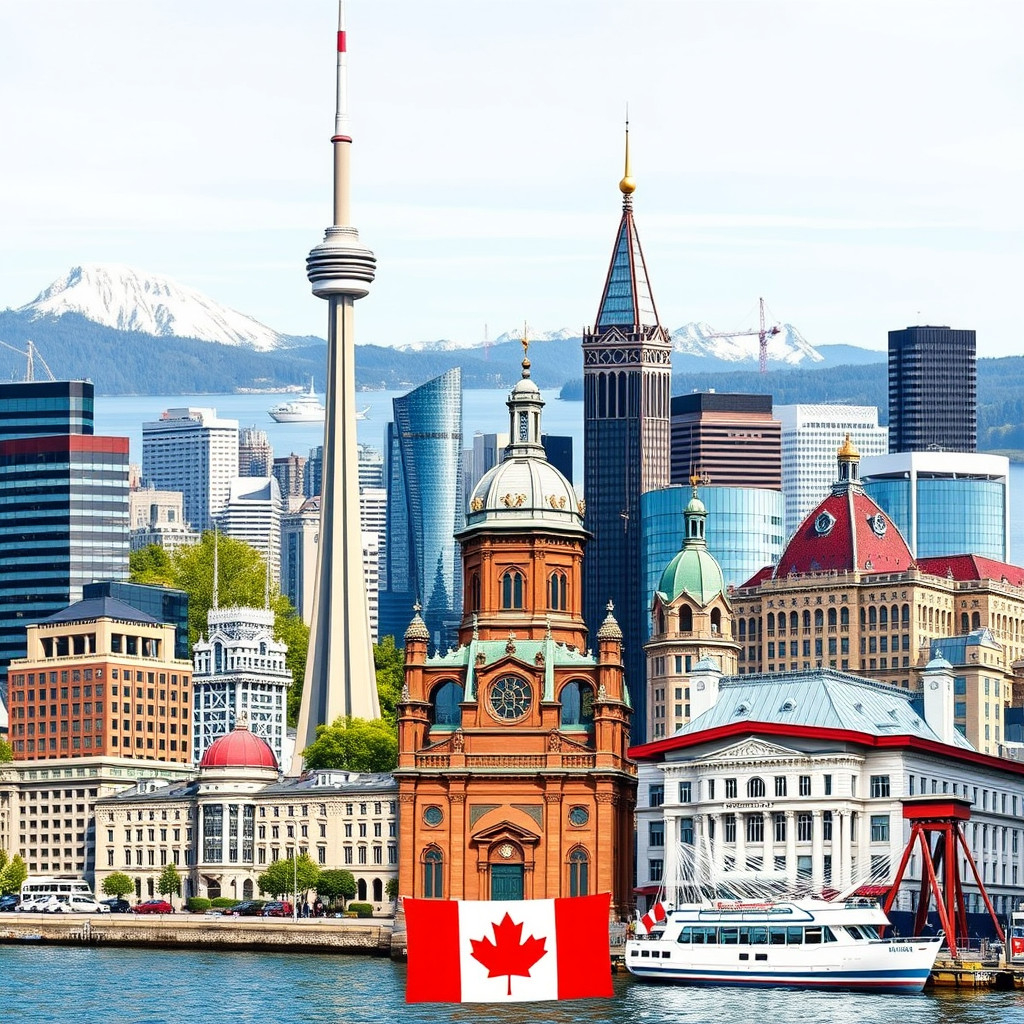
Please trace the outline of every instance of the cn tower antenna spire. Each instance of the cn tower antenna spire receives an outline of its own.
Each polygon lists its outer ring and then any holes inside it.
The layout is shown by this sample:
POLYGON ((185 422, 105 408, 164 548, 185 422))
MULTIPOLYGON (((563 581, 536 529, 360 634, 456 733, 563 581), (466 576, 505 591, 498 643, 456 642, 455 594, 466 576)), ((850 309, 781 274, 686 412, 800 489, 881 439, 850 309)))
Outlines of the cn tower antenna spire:
POLYGON ((303 751, 316 737, 317 726, 348 716, 371 719, 380 717, 363 565, 356 436, 354 302, 367 294, 375 276, 375 258, 350 222, 350 159, 352 146, 347 109, 347 39, 343 3, 339 3, 335 129, 331 141, 333 149, 333 221, 322 242, 307 255, 306 270, 314 295, 328 301, 327 362, 319 537, 308 653, 296 739, 296 752, 291 774, 301 773, 303 751))

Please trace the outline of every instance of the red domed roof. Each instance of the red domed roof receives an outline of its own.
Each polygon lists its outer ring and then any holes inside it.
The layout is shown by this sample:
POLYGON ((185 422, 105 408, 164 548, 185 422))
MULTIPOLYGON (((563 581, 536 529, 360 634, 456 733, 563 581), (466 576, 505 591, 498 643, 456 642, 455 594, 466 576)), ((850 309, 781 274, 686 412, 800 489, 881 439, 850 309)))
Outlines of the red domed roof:
POLYGON ((774 571, 775 579, 791 574, 857 570, 874 573, 903 572, 914 564, 913 556, 898 529, 885 513, 854 483, 845 488, 838 487, 807 516, 790 540, 774 571))
POLYGON ((200 769, 232 767, 245 768, 258 768, 278 770, 278 765, 272 749, 263 739, 253 735, 245 724, 238 724, 232 732, 218 738, 211 744, 203 755, 199 765, 200 769))

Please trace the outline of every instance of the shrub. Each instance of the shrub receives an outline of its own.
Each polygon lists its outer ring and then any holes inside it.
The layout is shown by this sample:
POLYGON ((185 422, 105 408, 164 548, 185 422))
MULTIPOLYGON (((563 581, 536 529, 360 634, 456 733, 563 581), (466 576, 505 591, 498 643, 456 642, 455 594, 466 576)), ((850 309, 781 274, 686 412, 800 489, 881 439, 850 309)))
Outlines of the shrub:
POLYGON ((186 908, 189 912, 200 913, 207 911, 211 908, 212 902, 210 899, 201 897, 191 897, 186 902, 186 908))
POLYGON ((368 918, 372 917, 373 911, 373 906, 369 903, 363 903, 353 902, 348 905, 348 911, 355 914, 360 918, 368 918))
POLYGON ((227 897, 219 897, 210 901, 210 907, 217 909, 225 909, 234 905, 240 901, 227 897))

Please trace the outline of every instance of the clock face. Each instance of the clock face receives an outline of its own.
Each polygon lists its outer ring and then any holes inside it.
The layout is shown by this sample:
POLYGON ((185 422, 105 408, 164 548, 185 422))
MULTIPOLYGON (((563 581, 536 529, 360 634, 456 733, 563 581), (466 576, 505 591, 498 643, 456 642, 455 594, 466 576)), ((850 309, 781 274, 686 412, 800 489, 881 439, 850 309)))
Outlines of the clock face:
POLYGON ((492 714, 505 721, 512 721, 522 718, 530 710, 532 699, 532 690, 526 681, 514 676, 505 676, 496 681, 490 690, 489 701, 492 714))
POLYGON ((436 826, 442 823, 443 817, 443 813, 440 806, 432 805, 425 808, 423 812, 423 819, 426 824, 430 826, 436 826))
POLYGON ((569 810, 568 818, 571 825, 579 827, 587 824, 590 816, 586 807, 580 806, 574 806, 569 810))
POLYGON ((880 512, 868 517, 869 525, 874 533, 879 537, 884 537, 887 531, 887 525, 886 521, 880 512))
POLYGON ((816 518, 814 524, 815 532, 820 536, 827 536, 831 531, 836 521, 834 516, 827 511, 822 511, 816 518))

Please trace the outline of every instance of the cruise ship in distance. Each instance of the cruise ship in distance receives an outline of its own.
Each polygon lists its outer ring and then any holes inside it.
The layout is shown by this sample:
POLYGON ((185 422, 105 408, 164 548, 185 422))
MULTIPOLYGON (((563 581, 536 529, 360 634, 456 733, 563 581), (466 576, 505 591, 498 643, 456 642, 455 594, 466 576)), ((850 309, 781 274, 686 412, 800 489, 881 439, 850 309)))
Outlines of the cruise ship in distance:
MULTIPOLYGON (((297 423, 323 422, 325 418, 325 408, 314 391, 313 379, 311 377, 308 391, 303 393, 300 397, 274 406, 269 409, 269 415, 276 421, 280 423, 297 423)), ((365 419, 369 411, 369 405, 361 410, 357 410, 356 415, 357 420, 365 419)))

